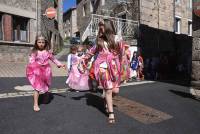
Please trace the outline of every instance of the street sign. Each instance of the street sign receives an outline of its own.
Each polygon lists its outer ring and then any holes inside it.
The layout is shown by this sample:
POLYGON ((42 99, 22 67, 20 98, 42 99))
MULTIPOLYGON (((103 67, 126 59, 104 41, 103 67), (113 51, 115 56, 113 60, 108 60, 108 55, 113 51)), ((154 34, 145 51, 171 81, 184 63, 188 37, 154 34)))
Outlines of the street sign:
POLYGON ((51 19, 55 18, 56 14, 57 13, 55 8, 51 7, 50 6, 47 10, 46 8, 45 14, 47 17, 47 18, 51 19))
POLYGON ((193 11, 196 16, 200 17, 200 0, 194 0, 193 5, 193 11))

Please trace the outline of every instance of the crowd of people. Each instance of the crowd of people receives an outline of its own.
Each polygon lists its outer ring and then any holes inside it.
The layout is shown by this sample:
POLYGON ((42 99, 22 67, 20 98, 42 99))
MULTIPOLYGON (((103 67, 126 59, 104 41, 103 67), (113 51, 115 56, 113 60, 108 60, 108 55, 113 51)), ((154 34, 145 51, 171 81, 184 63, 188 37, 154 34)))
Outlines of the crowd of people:
POLYGON ((144 65, 142 56, 138 53, 134 52, 132 59, 131 54, 129 49, 129 45, 124 41, 121 36, 117 35, 114 29, 113 21, 107 19, 99 23, 99 30, 98 34, 96 38, 96 43, 92 45, 75 45, 71 46, 69 54, 67 58, 67 66, 55 59, 50 49, 50 45, 44 37, 40 35, 36 39, 34 47, 29 57, 29 64, 27 65, 26 72, 28 79, 35 91, 33 97, 34 97, 33 110, 37 112, 41 110, 40 109, 38 103, 39 93, 46 93, 48 97, 49 88, 51 84, 52 73, 50 65, 48 61, 50 60, 54 63, 60 68, 61 67, 67 70, 67 75, 66 84, 73 90, 78 92, 80 91, 95 90, 97 87, 103 90, 102 100, 103 99, 105 103, 105 109, 108 114, 108 123, 115 123, 115 117, 113 109, 113 97, 119 93, 119 88, 121 83, 125 83, 130 80, 135 79, 140 80, 144 79, 143 71, 144 65))

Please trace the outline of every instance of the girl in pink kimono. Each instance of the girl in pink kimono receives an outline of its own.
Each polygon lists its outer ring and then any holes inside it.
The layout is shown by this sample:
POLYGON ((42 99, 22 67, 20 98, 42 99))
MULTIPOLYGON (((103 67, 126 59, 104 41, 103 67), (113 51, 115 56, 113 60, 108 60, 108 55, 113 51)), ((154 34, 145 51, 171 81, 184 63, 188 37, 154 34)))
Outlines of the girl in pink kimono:
POLYGON ((34 103, 33 108, 36 112, 40 110, 38 103, 39 93, 44 93, 48 92, 49 88, 49 87, 51 84, 52 73, 49 61, 50 60, 54 63, 59 67, 65 67, 65 65, 60 63, 57 59, 55 59, 52 53, 52 52, 49 51, 50 47, 49 43, 47 42, 43 36, 37 36, 36 39, 34 47, 33 47, 31 55, 29 57, 29 62, 26 69, 26 75, 30 83, 34 89, 35 90, 34 93, 33 98, 34 96, 34 103))
POLYGON ((108 117, 108 123, 115 123, 114 113, 113 110, 113 106, 112 97, 113 93, 118 93, 119 91, 119 84, 121 80, 120 77, 120 61, 119 63, 120 54, 119 37, 118 39, 115 35, 114 29, 112 21, 106 20, 105 19, 104 23, 99 23, 99 31, 100 31, 97 37, 97 45, 93 47, 87 52, 85 57, 84 58, 85 64, 94 54, 98 53, 96 60, 94 62, 94 70, 95 78, 103 89, 105 93, 105 100, 107 105, 108 117))

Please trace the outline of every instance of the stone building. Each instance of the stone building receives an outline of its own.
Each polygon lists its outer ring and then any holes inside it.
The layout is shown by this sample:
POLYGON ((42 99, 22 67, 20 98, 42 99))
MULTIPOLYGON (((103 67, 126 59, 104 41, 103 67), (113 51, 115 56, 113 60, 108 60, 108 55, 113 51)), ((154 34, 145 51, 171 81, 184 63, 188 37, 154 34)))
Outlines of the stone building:
POLYGON ((175 70, 177 66, 182 64, 185 69, 185 75, 189 76, 191 72, 191 65, 192 43, 192 0, 165 0, 167 1, 161 0, 119 0, 120 2, 115 6, 114 11, 115 16, 139 21, 138 47, 142 54, 144 59, 162 56, 167 56, 170 64, 172 59, 174 63, 168 66, 172 66, 169 70, 175 70))
MULTIPOLYGON (((192 68, 191 79, 191 83, 192 89, 196 89, 200 90, 200 63, 199 65, 200 57, 200 14, 196 14, 196 11, 199 12, 199 8, 200 2, 197 0, 195 0, 194 3, 194 5, 193 10, 194 8, 193 17, 193 36, 192 53, 192 68)), ((196 93, 197 92, 193 93, 196 94, 196 93)))
POLYGON ((71 8, 64 13, 63 16, 64 33, 64 35, 65 39, 67 37, 73 37, 80 36, 78 31, 77 24, 77 12, 75 7, 71 8))
POLYGON ((34 43, 36 35, 41 33, 45 35, 51 43, 54 51, 58 51, 62 44, 62 33, 58 30, 62 28, 62 19, 59 14, 62 12, 62 8, 60 9, 62 2, 62 0, 55 1, 51 0, 52 1, 40 0, 8 0, 10 1, 5 0, 1 0, 0 3, 0 62, 22 62, 27 61, 27 58, 34 43), (49 7, 53 7, 57 9, 58 14, 55 19, 51 20, 47 19, 45 15, 45 10, 49 7))
POLYGON ((192 0, 169 0, 165 1, 153 0, 150 1, 146 0, 142 0, 140 3, 140 16, 139 14, 140 22, 140 31, 138 43, 144 58, 160 57, 162 62, 162 57, 166 57, 168 60, 166 72, 172 78, 176 77, 183 76, 179 78, 186 80, 185 84, 189 84, 190 78, 191 69, 192 39, 192 0), (185 71, 178 75, 177 76, 177 72, 183 69, 185 71), (182 69, 178 68, 182 66, 182 69))
MULTIPOLYGON (((147 52, 148 56, 154 56, 154 52, 161 53, 165 53, 176 52, 174 53, 179 54, 180 57, 176 57, 176 58, 180 58, 182 56, 186 56, 191 53, 192 21, 192 0, 169 0, 165 1, 155 0, 147 1, 149 0, 142 0, 140 3, 140 45, 144 51, 145 52, 149 51, 147 52)), ((183 57, 186 58, 188 57, 183 57)), ((184 59, 179 59, 182 60, 184 59)))
POLYGON ((78 29, 80 31, 80 35, 82 35, 89 23, 91 19, 91 14, 96 14, 100 15, 109 16, 112 8, 110 7, 113 7, 115 3, 111 0, 77 0, 77 4, 76 2, 77 8, 77 19, 81 21, 77 21, 78 29))
POLYGON ((130 44, 135 45, 137 44, 135 39, 134 36, 137 31, 136 32, 135 27, 137 30, 138 26, 138 21, 129 20, 120 16, 116 16, 114 12, 114 8, 120 3, 118 0, 77 0, 77 19, 79 20, 77 23, 80 34, 82 41, 89 38, 95 38, 98 31, 98 22, 104 19, 112 19, 114 23, 115 28, 115 32, 116 30, 117 34, 121 34, 124 38, 124 39, 128 37, 134 38, 130 44))
POLYGON ((138 38, 138 45, 143 49, 144 55, 149 56, 154 56, 155 52, 160 53, 164 52, 177 51, 178 48, 180 52, 181 51, 186 51, 182 49, 190 50, 188 49, 191 48, 192 26, 192 0, 136 0, 119 0, 118 4, 115 6, 114 11, 115 16, 139 21, 140 26, 138 38))

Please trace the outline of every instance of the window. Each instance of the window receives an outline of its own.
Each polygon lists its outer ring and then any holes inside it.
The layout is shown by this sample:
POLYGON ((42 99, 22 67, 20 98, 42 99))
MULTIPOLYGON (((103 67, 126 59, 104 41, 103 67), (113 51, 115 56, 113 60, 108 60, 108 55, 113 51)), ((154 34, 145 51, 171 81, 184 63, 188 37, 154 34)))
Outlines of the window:
POLYGON ((15 16, 13 16, 13 40, 16 41, 28 42, 29 40, 29 19, 21 17, 15 16))
POLYGON ((105 5, 105 0, 101 0, 101 4, 102 6, 105 5))
POLYGON ((0 13, 0 40, 3 40, 3 24, 2 15, 0 13))
POLYGON ((175 20, 175 33, 180 34, 181 30, 181 18, 180 17, 176 17, 175 20))
POLYGON ((175 0, 176 3, 180 3, 180 0, 175 0))
POLYGON ((192 21, 190 19, 188 22, 188 35, 191 36, 192 36, 192 21))

